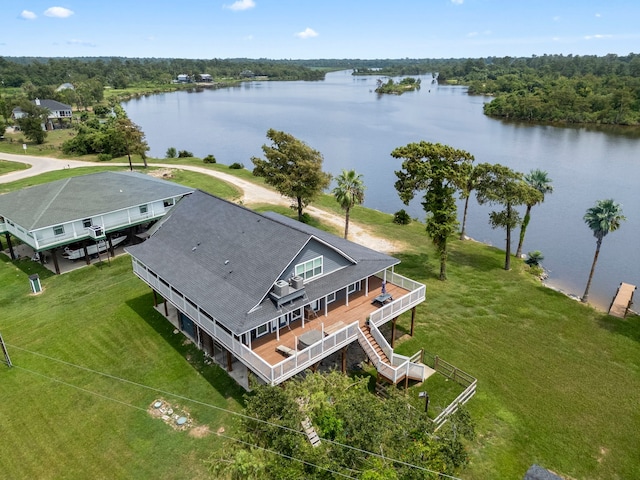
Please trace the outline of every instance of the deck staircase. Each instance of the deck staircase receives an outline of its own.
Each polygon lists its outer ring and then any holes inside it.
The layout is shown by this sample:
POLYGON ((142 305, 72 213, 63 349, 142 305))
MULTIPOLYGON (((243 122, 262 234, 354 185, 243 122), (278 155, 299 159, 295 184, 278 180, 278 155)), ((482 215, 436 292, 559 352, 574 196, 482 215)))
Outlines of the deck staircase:
POLYGON ((318 435, 310 421, 308 417, 305 418, 301 423, 305 433, 307 436, 312 446, 316 447, 320 445, 321 441, 318 435))
POLYGON ((382 392, 384 385, 393 384, 397 384, 401 381, 410 379, 419 381, 423 381, 426 377, 426 373, 425 366, 419 363, 413 362, 408 358, 393 353, 393 350, 376 328, 377 335, 371 330, 377 327, 366 325, 358 329, 358 340, 361 346, 377 370, 377 380, 376 391, 382 392), (379 343, 384 341, 385 345, 379 343), (389 355, 393 356, 390 360, 389 355))

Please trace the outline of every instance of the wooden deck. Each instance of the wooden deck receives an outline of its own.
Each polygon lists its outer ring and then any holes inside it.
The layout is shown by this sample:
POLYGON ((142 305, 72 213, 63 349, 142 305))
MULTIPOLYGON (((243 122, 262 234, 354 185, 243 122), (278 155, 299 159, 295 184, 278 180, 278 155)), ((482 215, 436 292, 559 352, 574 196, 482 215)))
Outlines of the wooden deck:
POLYGON ((633 294, 637 287, 628 283, 621 283, 609 309, 608 314, 619 318, 625 318, 633 300, 633 294))
MULTIPOLYGON (((327 335, 356 321, 362 326, 370 314, 381 307, 372 304, 373 299, 381 293, 381 281, 376 278, 370 278, 369 285, 370 289, 367 297, 363 290, 349 295, 349 305, 341 304, 335 302, 329 305, 327 317, 322 311, 317 312, 317 317, 310 320, 305 319, 303 328, 301 319, 280 330, 278 340, 275 332, 266 335, 252 341, 252 350, 263 359, 272 366, 281 362, 286 357, 275 349, 281 345, 296 351, 297 337, 313 329, 323 332, 327 335), (344 323, 341 327, 339 322, 344 323)), ((406 295, 409 291, 387 282, 386 291, 396 299, 406 295)))

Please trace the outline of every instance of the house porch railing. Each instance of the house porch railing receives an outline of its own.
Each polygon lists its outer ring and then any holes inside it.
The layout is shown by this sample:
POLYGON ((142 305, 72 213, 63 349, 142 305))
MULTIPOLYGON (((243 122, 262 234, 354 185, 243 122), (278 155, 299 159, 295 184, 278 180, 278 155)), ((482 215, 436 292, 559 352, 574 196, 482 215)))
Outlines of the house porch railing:
MULTIPOLYGON (((229 351, 266 382, 273 385, 280 383, 318 362, 329 355, 357 340, 360 332, 358 320, 324 337, 317 342, 274 365, 268 363, 237 338, 199 310, 196 305, 189 301, 181 294, 154 275, 143 265, 133 259, 133 272, 189 318, 197 322, 200 327, 219 342, 229 351)), ((387 281, 400 285, 407 289, 412 287, 417 289, 375 311, 369 318, 376 326, 384 323, 404 312, 423 301, 425 296, 425 289, 423 285, 387 271, 387 281)), ((397 365, 390 365, 388 374, 395 378, 399 375, 409 375, 413 379, 420 374, 408 358, 392 353, 389 358, 395 358, 397 365)), ((386 364, 379 367, 386 372, 387 368, 386 364)))

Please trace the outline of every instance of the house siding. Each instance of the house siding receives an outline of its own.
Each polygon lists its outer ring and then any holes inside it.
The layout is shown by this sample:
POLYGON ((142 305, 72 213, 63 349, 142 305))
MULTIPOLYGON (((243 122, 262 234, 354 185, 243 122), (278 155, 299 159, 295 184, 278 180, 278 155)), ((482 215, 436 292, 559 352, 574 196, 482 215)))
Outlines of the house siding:
POLYGON ((288 267, 281 278, 287 279, 295 275, 295 266, 318 257, 323 256, 323 275, 329 274, 339 269, 350 265, 350 262, 333 249, 315 240, 311 240, 300 253, 299 253, 288 267))

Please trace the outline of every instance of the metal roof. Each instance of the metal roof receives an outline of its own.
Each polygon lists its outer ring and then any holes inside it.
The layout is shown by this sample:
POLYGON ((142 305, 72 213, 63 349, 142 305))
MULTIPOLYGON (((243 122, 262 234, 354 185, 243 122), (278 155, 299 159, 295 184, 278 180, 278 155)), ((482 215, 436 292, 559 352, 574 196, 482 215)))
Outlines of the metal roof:
POLYGON ((288 311, 311 302, 340 288, 399 263, 397 259, 273 213, 263 215, 198 190, 177 204, 164 219, 161 227, 146 243, 126 248, 131 255, 236 334, 244 333, 284 313, 266 296, 282 273, 309 242, 320 242, 333 248, 352 264, 305 284, 305 296, 284 308, 288 311))
POLYGON ((29 187, 0 196, 0 214, 29 231, 91 217, 136 206, 191 193, 193 189, 174 183, 136 172, 108 171, 78 176, 29 187))

